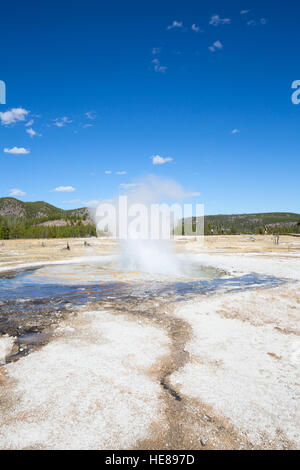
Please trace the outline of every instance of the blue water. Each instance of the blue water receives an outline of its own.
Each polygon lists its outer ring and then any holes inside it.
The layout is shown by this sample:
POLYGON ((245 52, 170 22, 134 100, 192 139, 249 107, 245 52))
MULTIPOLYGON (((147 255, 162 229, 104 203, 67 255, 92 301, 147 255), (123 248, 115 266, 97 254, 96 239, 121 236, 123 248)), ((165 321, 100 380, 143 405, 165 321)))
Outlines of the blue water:
POLYGON ((47 283, 47 278, 42 283, 40 278, 35 279, 30 275, 33 270, 22 270, 0 277, 0 301, 14 301, 22 299, 34 301, 40 299, 51 299, 58 298, 66 301, 85 302, 91 299, 104 300, 107 296, 116 301, 129 297, 142 298, 156 296, 168 297, 175 296, 177 301, 180 296, 184 301, 189 295, 213 294, 220 291, 229 292, 240 290, 251 289, 261 287, 265 288, 279 285, 284 282, 282 279, 271 276, 261 275, 252 273, 236 277, 226 276, 205 280, 181 281, 174 281, 170 282, 162 281, 137 281, 132 283, 117 281, 109 281, 93 283, 73 283, 60 281, 56 284, 52 282, 47 283))
MULTIPOLYGON (((197 295, 212 295, 216 293, 227 293, 253 289, 274 287, 285 282, 277 277, 260 275, 253 273, 236 277, 228 276, 217 277, 210 279, 205 279, 167 282, 167 280, 137 280, 133 282, 107 281, 72 282, 68 279, 50 280, 46 277, 34 275, 43 272, 36 269, 26 269, 5 274, 0 277, 0 334, 6 333, 18 336, 33 331, 38 332, 49 326, 55 321, 59 321, 65 312, 66 308, 84 304, 90 301, 96 302, 100 305, 115 304, 120 308, 124 303, 128 309, 132 305, 137 305, 147 301, 155 300, 161 304, 188 300, 197 295)), ((77 265, 76 269, 81 269, 77 265)))

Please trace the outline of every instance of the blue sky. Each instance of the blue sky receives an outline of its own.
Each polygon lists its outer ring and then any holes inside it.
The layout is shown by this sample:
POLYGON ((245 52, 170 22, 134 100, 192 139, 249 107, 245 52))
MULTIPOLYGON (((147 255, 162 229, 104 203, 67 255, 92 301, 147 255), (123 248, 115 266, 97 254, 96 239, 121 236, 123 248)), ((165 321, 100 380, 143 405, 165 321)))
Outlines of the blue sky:
POLYGON ((244 1, 164 1, 138 2, 109 1, 27 1, 13 1, 1 6, 2 34, 0 77, 7 86, 6 104, 0 104, 0 196, 14 195, 23 200, 44 200, 60 207, 71 208, 113 196, 121 189, 150 174, 175 180, 181 184, 187 193, 201 193, 188 201, 205 203, 206 214, 252 212, 287 211, 299 212, 299 148, 300 106, 292 103, 292 81, 300 79, 299 44, 300 5, 295 2, 244 1))

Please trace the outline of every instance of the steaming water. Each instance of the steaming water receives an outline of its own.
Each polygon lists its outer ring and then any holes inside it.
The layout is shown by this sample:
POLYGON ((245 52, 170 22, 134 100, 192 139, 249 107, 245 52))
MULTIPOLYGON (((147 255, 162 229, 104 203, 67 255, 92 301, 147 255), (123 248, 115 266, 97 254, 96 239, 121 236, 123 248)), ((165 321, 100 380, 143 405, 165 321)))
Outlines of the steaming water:
POLYGON ((145 273, 178 276, 184 272, 178 259, 174 254, 170 242, 161 240, 157 241, 149 240, 141 240, 137 239, 133 240, 128 240, 120 244, 120 257, 118 261, 118 266, 122 269, 130 271, 144 272, 145 273))
MULTIPOLYGON (((4 274, 0 278, 0 333, 19 337, 20 349, 16 355, 24 354, 46 341, 47 336, 43 335, 37 341, 32 334, 49 333, 49 329, 72 311, 77 306, 92 302, 101 308, 110 308, 133 310, 138 308, 142 310, 146 304, 151 315, 151 303, 156 306, 187 300, 196 295, 211 295, 217 292, 230 292, 237 290, 276 286, 284 281, 274 277, 258 275, 254 273, 238 277, 232 277, 213 268, 205 268, 196 263, 189 262, 185 268, 185 274, 182 274, 183 260, 180 256, 174 257, 170 265, 168 255, 164 257, 158 254, 154 246, 152 254, 146 262, 148 273, 128 271, 120 269, 120 264, 125 263, 126 256, 130 256, 130 249, 123 258, 109 256, 103 257, 101 263, 89 261, 85 263, 50 265, 32 269, 16 271, 4 274), (153 274, 164 262, 163 274, 153 274)), ((140 269, 138 257, 131 260, 131 269, 140 269)))

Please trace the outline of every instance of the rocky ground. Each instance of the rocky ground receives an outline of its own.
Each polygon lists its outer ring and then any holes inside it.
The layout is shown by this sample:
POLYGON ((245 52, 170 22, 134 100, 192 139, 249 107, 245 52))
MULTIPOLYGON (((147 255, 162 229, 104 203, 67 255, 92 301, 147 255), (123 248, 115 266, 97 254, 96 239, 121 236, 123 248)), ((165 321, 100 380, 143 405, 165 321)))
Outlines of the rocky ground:
MULTIPOLYGON (((295 449, 300 447, 300 238, 283 236, 277 246, 271 236, 213 236, 206 238, 205 243, 192 239, 176 240, 177 251, 183 256, 197 258, 201 264, 217 267, 235 276, 252 272, 280 277, 286 282, 276 287, 255 289, 195 297, 189 301, 166 305, 154 300, 116 304, 108 300, 101 306, 92 302, 79 306, 57 320, 47 340, 30 354, 0 366, 0 448, 11 449, 77 448, 128 449, 295 449)), ((109 255, 117 250, 112 240, 89 239, 87 247, 82 239, 69 240, 71 250, 66 250, 66 240, 27 241, 7 241, 0 245, 0 270, 6 272, 10 269, 83 259, 98 255, 109 255)), ((16 346, 14 337, 0 336, 0 362, 5 360, 16 346)))

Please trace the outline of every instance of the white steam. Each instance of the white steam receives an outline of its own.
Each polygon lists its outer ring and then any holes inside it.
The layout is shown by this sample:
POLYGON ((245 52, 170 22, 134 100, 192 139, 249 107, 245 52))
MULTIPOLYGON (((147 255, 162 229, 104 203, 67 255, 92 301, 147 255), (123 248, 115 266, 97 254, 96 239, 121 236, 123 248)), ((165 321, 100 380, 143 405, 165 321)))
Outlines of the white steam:
POLYGON ((102 226, 102 233, 113 234, 119 240, 120 254, 118 261, 119 268, 133 271, 171 275, 180 275, 180 268, 173 250, 173 245, 169 238, 173 229, 183 216, 180 203, 184 198, 196 196, 200 193, 187 193, 180 184, 173 180, 160 178, 152 174, 143 179, 123 186, 123 190, 126 189, 126 205, 121 204, 123 198, 118 197, 113 201, 107 201, 100 205, 93 215, 98 231, 102 226), (160 211, 158 216, 153 216, 153 206, 160 211), (168 212, 172 206, 172 213, 168 212), (124 236, 124 223, 126 236, 124 236), (168 223, 162 223, 162 219, 168 223), (139 218, 137 212, 141 213, 139 218), (130 217, 135 219, 130 221, 130 217))

